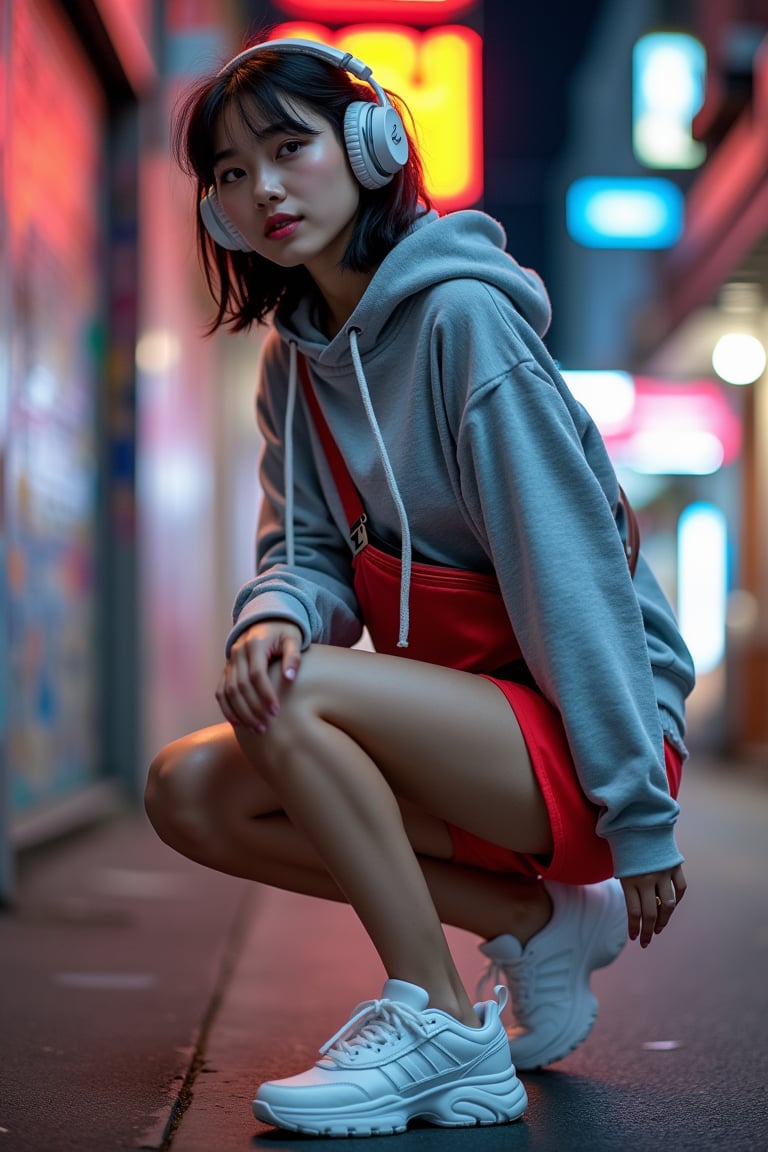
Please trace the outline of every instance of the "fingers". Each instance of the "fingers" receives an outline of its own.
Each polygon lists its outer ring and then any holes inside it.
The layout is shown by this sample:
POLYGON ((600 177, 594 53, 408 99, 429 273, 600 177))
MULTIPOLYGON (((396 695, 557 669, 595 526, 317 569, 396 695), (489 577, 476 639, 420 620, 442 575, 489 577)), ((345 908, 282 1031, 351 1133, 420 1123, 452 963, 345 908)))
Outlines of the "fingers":
POLYGON ((278 660, 282 676, 288 683, 297 677, 301 659, 301 635, 297 626, 287 621, 266 621, 253 626, 235 642, 216 689, 216 697, 223 715, 231 724, 244 726, 260 734, 266 731, 270 718, 279 715, 280 705, 273 669, 278 660))
POLYGON ((683 898, 687 889, 687 884, 682 866, 680 865, 673 869, 671 875, 676 901, 678 905, 683 898))
POLYGON ((655 897, 656 907, 656 922, 654 928, 654 934, 659 934, 667 925, 680 902, 684 897, 687 885, 682 867, 678 867, 672 870, 668 877, 659 880, 656 885, 655 897))
POLYGON ((635 886, 622 879, 621 883, 624 890, 627 909, 628 935, 631 940, 635 940, 640 936, 644 921, 642 898, 641 892, 635 886))
POLYGON ((283 648, 282 673, 284 679, 291 681, 295 679, 298 674, 301 658, 301 645, 300 636, 286 638, 283 648))
POLYGON ((642 948, 647 947, 654 935, 659 934, 668 924, 686 890, 686 883, 682 867, 678 866, 672 870, 621 879, 627 907, 629 937, 633 940, 638 939, 642 948))

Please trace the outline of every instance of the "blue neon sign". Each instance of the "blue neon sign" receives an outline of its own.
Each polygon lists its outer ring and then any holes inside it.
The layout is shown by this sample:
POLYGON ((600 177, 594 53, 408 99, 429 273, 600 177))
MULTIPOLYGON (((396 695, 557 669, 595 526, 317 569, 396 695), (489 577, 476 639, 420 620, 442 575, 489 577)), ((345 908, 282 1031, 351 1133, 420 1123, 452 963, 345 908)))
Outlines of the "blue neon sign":
POLYGON ((671 247, 681 237, 684 221, 684 198, 680 189, 670 181, 659 177, 620 178, 616 177, 585 177, 574 182, 566 191, 566 224, 569 235, 578 243, 586 247, 609 248, 658 249, 671 247))
POLYGON ((691 169, 703 163, 706 153, 704 145, 692 137, 693 120, 704 100, 706 68, 706 53, 702 44, 692 36, 678 32, 656 32, 640 37, 633 50, 633 144, 636 157, 647 167, 691 169))

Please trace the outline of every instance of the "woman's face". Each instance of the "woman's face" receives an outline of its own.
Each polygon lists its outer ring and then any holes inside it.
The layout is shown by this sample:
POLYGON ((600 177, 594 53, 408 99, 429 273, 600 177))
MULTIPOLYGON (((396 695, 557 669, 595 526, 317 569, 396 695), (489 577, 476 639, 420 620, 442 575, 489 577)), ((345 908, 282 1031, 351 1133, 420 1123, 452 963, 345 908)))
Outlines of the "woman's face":
POLYGON ((270 124, 250 113, 248 117, 256 131, 247 125, 235 107, 227 108, 220 117, 214 133, 215 175, 217 193, 224 212, 258 254, 286 268, 304 264, 312 275, 337 268, 352 233, 360 199, 360 189, 331 124, 308 107, 297 104, 290 109, 309 129, 300 133, 284 124, 270 124))

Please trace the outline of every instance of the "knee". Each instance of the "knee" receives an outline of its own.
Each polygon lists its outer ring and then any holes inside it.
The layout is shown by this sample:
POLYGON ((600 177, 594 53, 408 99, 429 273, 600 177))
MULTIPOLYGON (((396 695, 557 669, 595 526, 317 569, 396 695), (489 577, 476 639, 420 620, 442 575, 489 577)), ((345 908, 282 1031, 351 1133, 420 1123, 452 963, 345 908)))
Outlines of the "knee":
POLYGON ((163 841, 186 854, 204 838, 204 824, 206 780, 209 773, 204 749, 190 745, 185 739, 166 745, 150 763, 144 795, 145 811, 152 826, 163 841))
POLYGON ((246 728, 236 728, 235 735, 238 745, 251 766, 269 786, 279 791, 296 770, 301 772, 308 761, 313 760, 326 721, 319 708, 317 696, 309 676, 305 677, 303 668, 297 683, 288 685, 278 684, 279 714, 269 719, 266 732, 258 734, 246 728))
POLYGON ((286 682, 275 663, 272 667, 270 673, 280 709, 275 716, 267 717, 265 732, 257 733, 244 726, 234 727, 233 732, 236 742, 248 761, 261 775, 269 777, 273 772, 281 773, 290 762, 294 752, 312 740, 318 722, 321 718, 317 678, 313 673, 314 663, 308 659, 309 654, 305 654, 300 674, 295 682, 286 682))

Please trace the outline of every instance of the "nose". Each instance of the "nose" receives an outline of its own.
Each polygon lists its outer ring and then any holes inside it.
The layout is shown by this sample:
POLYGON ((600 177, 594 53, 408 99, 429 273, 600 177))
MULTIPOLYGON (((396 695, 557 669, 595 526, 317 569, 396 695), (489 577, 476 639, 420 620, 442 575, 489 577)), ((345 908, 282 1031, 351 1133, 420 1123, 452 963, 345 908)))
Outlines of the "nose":
POLYGON ((278 174, 272 165, 261 165, 254 176, 253 192, 254 200, 259 207, 265 207, 269 204, 280 202, 284 197, 284 191, 278 174))

